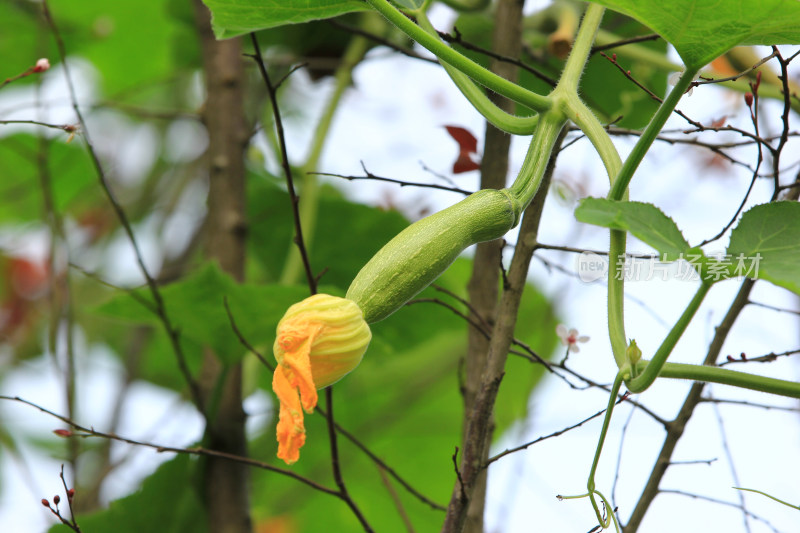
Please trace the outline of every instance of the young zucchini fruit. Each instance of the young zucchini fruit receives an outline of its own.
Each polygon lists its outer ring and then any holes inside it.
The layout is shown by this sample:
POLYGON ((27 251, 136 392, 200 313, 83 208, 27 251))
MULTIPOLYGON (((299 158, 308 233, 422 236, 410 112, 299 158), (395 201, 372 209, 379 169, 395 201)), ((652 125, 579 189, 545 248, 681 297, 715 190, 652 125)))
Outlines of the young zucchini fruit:
POLYGON ((499 238, 517 224, 521 210, 519 203, 507 189, 499 190, 480 190, 454 205, 414 223, 400 233, 383 247, 359 272, 348 289, 346 298, 356 302, 362 310, 367 323, 374 323, 389 316, 431 283, 450 266, 460 253, 470 245, 499 238))

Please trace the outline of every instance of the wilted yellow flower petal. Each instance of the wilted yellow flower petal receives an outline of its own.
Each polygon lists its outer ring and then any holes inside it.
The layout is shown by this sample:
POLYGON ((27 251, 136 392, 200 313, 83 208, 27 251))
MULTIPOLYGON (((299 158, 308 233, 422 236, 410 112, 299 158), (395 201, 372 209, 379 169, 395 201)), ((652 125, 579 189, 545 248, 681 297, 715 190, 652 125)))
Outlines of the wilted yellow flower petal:
POLYGON ((358 305, 350 300, 319 293, 291 306, 278 324, 276 340, 273 347, 275 357, 278 363, 273 379, 273 388, 280 402, 280 408, 277 435, 279 444, 278 457, 290 464, 299 459, 299 450, 305 442, 303 411, 312 412, 318 401, 317 390, 335 383, 359 364, 371 338, 371 332, 358 305))

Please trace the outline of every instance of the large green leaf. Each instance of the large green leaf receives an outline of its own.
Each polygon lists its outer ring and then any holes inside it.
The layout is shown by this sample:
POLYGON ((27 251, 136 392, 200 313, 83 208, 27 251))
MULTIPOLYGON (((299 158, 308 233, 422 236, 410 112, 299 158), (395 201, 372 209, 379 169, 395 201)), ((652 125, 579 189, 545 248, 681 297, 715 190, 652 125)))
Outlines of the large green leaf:
POLYGON ((313 1, 303 0, 203 0, 212 13, 212 22, 215 33, 219 39, 229 38, 259 30, 288 24, 292 24, 334 17, 342 14, 370 9, 365 2, 357 0, 317 0, 313 1))
MULTIPOLYGON (((88 59, 101 77, 101 84, 108 93, 115 93, 118 100, 152 102, 146 98, 152 95, 148 89, 156 84, 175 77, 177 63, 175 50, 187 47, 197 48, 198 44, 195 30, 189 25, 190 32, 186 32, 186 24, 177 16, 175 4, 169 5, 170 0, 150 0, 143 2, 110 2, 103 0, 84 0, 77 2, 62 0, 53 0, 47 3, 68 45, 67 53, 88 59), (146 27, 145 39, 143 32, 146 27)), ((183 11, 191 12, 191 3, 181 2, 183 11)))
MULTIPOLYGON (((339 192, 331 187, 322 187, 317 221, 310 250, 310 259, 315 272, 324 272, 321 281, 326 284, 338 286, 344 292, 365 263, 387 242, 409 224, 397 211, 385 211, 346 201, 339 192)), ((263 180, 254 180, 248 191, 248 216, 250 223, 250 251, 265 269, 269 280, 274 281, 280 277, 289 248, 295 246, 291 239, 294 230, 290 202, 287 194, 274 184, 263 180)))
MULTIPOLYGON (((49 57, 52 65, 56 63, 56 49, 53 40, 41 38, 40 26, 38 22, 39 4, 28 2, 0 2, 0 20, 8 31, 0 31, 0 55, 3 59, 0 69, 0 80, 4 80, 21 73, 33 66, 39 57, 49 57)), ((14 82, 15 85, 35 82, 39 79, 39 75, 32 75, 14 82)))
POLYGON ((700 68, 728 50, 738 45, 800 44, 800 3, 796 0, 623 0, 592 0, 597 3, 633 17, 651 28, 672 44, 689 68, 700 68))
POLYGON ((656 249, 661 255, 661 259, 665 261, 678 260, 680 256, 688 251, 690 247, 673 220, 665 215, 659 208, 649 203, 607 200, 598 198, 587 198, 582 200, 575 212, 575 216, 579 221, 613 229, 626 230, 645 243, 656 249))
MULTIPOLYGON (((184 455, 176 457, 160 466, 158 470, 144 481, 140 490, 129 496, 111 503, 108 509, 88 515, 79 515, 78 520, 82 531, 97 533, 140 533, 144 531, 157 531, 161 533, 203 533, 207 531, 205 510, 198 496, 198 489, 192 483, 192 479, 196 478, 197 461, 184 455)), ((50 533, 63 533, 74 530, 60 524, 49 529, 50 533)))
MULTIPOLYGON (((293 286, 258 285, 238 285, 212 262, 189 277, 164 287, 161 291, 167 313, 178 332, 183 345, 195 368, 202 355, 202 347, 210 346, 223 362, 230 363, 237 361, 245 354, 245 350, 232 328, 225 306, 226 298, 240 332, 254 345, 272 342, 277 324, 288 306, 307 296, 307 289, 293 286)), ((152 312, 152 301, 148 291, 141 289, 131 294, 121 291, 109 301, 97 308, 97 313, 106 317, 139 324, 160 325, 159 318, 152 312)), ((169 348, 163 337, 159 344, 161 351, 169 348)), ((168 362, 174 357, 167 353, 162 355, 168 362)), ((163 334, 159 327, 157 334, 160 338, 163 334)))
POLYGON ((735 276, 742 274, 752 278, 766 280, 800 294, 800 205, 796 202, 777 202, 756 206, 745 213, 732 233, 726 259, 729 263, 730 275, 735 276), (740 265, 740 259, 745 260, 740 265))

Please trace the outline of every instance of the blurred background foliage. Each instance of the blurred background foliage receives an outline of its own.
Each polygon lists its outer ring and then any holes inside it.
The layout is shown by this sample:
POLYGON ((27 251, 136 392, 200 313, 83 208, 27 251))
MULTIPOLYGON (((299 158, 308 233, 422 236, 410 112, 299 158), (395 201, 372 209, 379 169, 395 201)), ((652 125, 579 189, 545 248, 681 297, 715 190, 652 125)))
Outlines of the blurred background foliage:
MULTIPOLYGON (((247 214, 249 221, 246 283, 239 285, 201 254, 207 187, 206 135, 200 117, 204 97, 198 41, 191 2, 176 0, 125 2, 54 0, 48 4, 62 35, 92 139, 106 169, 115 197, 128 215, 150 270, 161 286, 167 312, 176 326, 192 372, 198 372, 203 346, 212 345, 224 365, 245 361, 247 393, 271 397, 271 374, 244 347, 233 330, 225 304, 244 338, 269 358, 276 325, 287 306, 307 295, 307 287, 279 284, 293 232, 289 198, 279 167, 267 96, 253 63, 245 59, 249 81, 246 105, 254 142, 248 153, 247 214)), ((153 312, 122 227, 104 196, 80 134, 28 125, 0 125, 0 243, 2 276, 0 326, 0 386, 5 394, 25 394, 7 388, 15 373, 43 361, 52 365, 60 381, 56 410, 99 430, 117 432, 119 416, 103 422, 86 417, 98 399, 93 390, 78 386, 74 410, 66 407, 68 392, 83 381, 79 370, 103 364, 100 353, 116 358, 123 375, 114 378, 119 388, 109 411, 137 410, 125 394, 134 383, 145 383, 177 393, 188 404, 187 389, 166 336, 153 312)), ((374 340, 360 368, 336 386, 337 422, 430 500, 444 506, 455 479, 451 458, 462 434, 460 379, 467 329, 464 320, 443 306, 427 302, 408 307, 373 327, 374 340)), ((43 454, 75 467, 76 509, 83 531, 205 531, 198 491, 198 459, 183 455, 168 460, 131 495, 105 506, 103 483, 123 466, 106 440, 57 438, 49 433, 26 433, 5 422, 0 427, 2 454, 43 454)), ((49 57, 53 67, 49 72, 20 79, 0 90, 0 120, 39 120, 63 126, 75 123, 54 42, 36 2, 13 0, 0 3, 0 79, 27 70, 40 57, 49 57)), ((325 291, 342 295, 358 269, 390 238, 409 223, 399 211, 352 203, 333 186, 323 185, 311 257, 325 291)), ((272 472, 252 469, 252 512, 258 531, 350 531, 358 524, 342 501, 272 472)), ((405 519, 423 531, 439 525, 444 514, 410 494, 348 439, 340 438, 343 467, 350 491, 377 531, 400 531, 405 519), (398 500, 408 515, 400 517, 398 500)), ((292 65, 308 61, 311 78, 320 79, 331 73, 351 35, 328 22, 266 30, 258 35, 277 77, 285 75, 292 65)), ((520 357, 511 357, 496 412, 497 435, 524 418, 529 397, 540 376, 541 368, 520 357)), ((529 285, 521 309, 517 336, 544 357, 554 350, 556 320, 550 303, 529 285)), ((309 441, 293 471, 330 485, 330 455, 324 417, 307 418, 309 441)), ((273 406, 270 402, 249 437, 252 457, 277 465, 273 406)), ((463 299, 470 272, 470 259, 462 258, 436 283, 463 299)), ((285 112, 297 122, 310 122, 297 98, 284 98, 285 112)), ((443 300, 465 312, 463 303, 431 287, 419 298, 443 300)), ((293 96, 291 77, 281 91, 285 97, 293 96)), ((141 415, 143 433, 155 422, 141 415)), ((2 483, 1 491, 18 490, 2 483)))

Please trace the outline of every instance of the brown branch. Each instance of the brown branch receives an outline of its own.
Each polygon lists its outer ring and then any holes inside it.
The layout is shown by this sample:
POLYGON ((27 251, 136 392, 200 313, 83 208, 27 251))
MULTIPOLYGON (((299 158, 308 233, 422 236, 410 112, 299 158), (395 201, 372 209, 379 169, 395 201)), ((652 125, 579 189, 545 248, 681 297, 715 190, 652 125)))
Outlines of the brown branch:
POLYGON ((755 357, 746 357, 743 352, 740 359, 735 359, 731 356, 727 359, 729 360, 719 363, 718 367, 727 366, 733 364, 764 363, 768 363, 776 361, 779 358, 794 355, 800 353, 800 349, 793 350, 789 350, 781 353, 771 353, 755 357))
POLYGON ((654 33, 652 34, 642 35, 619 40, 614 42, 603 45, 597 45, 593 46, 590 52, 590 55, 604 51, 609 49, 616 48, 631 44, 656 40, 661 39, 660 35, 654 33))
MULTIPOLYGON (((519 347, 523 351, 509 349, 509 354, 516 355, 534 363, 543 365, 551 374, 559 378, 571 388, 577 390, 584 390, 590 388, 598 388, 610 393, 610 386, 593 380, 575 371, 564 364, 554 365, 537 354, 529 345, 514 337, 511 344, 519 347), (576 385, 555 369, 560 369, 584 383, 584 387, 576 385)), ((407 302, 406 306, 421 303, 430 303, 439 305, 449 310, 464 320, 472 327, 480 331, 487 339, 491 338, 491 329, 483 326, 481 316, 474 319, 447 303, 435 298, 418 298, 407 302)), ((638 402, 629 398, 628 402, 666 428, 669 422, 638 402)), ((455 295, 451 295, 464 303, 467 304, 455 295)))
POLYGON ((774 410, 788 412, 800 413, 800 407, 790 407, 756 403, 743 400, 722 399, 707 397, 703 397, 700 401, 705 403, 726 404, 750 407, 768 410, 774 410))
POLYGON ((408 533, 415 533, 413 525, 397 492, 392 485, 390 480, 383 469, 379 467, 378 470, 382 482, 386 488, 398 512, 408 533))
POLYGON ((333 404, 333 387, 326 387, 325 392, 327 411, 326 415, 330 447, 331 449, 331 464, 334 480, 338 488, 338 495, 349 507, 360 523, 365 532, 370 533, 374 531, 367 521, 359 507, 350 495, 343 478, 340 465, 340 458, 338 448, 338 441, 336 433, 336 424, 334 419, 333 404))
MULTIPOLYGON (((745 137, 750 138, 754 141, 762 144, 774 155, 775 149, 767 142, 760 137, 744 130, 730 126, 719 127, 715 126, 706 126, 697 121, 693 120, 680 110, 676 109, 673 112, 685 120, 699 132, 708 131, 734 131, 745 137)), ((647 94, 650 98, 659 103, 664 101, 658 96, 633 77, 630 71, 623 68, 616 60, 616 55, 610 57, 602 53, 600 54, 607 59, 628 79, 647 94)), ((692 133, 694 130, 688 130, 683 133, 692 133)))
POLYGON ((732 507, 739 509, 747 516, 764 524, 768 527, 775 533, 781 533, 780 530, 776 529, 768 520, 746 509, 743 509, 740 504, 719 499, 703 495, 680 490, 670 489, 662 489, 661 494, 669 494, 682 496, 715 504, 732 507))
MULTIPOLYGON (((483 467, 486 468, 492 463, 508 455, 525 449, 546 440, 560 436, 583 425, 588 422, 604 414, 606 410, 605 408, 592 415, 572 425, 550 434, 538 438, 513 448, 507 449, 493 456, 486 461, 483 467)), ((617 405, 628 398, 626 394, 621 394, 617 402, 617 405)))
POLYGON ((411 58, 439 65, 439 61, 435 58, 426 57, 419 54, 413 50, 400 46, 381 36, 357 27, 343 23, 336 19, 329 19, 328 23, 332 26, 352 34, 362 36, 380 45, 384 46, 411 58))
POLYGON ((83 437, 97 437, 116 441, 136 446, 154 449, 159 453, 171 453, 213 457, 220 458, 280 474, 292 478, 326 494, 339 497, 338 491, 324 486, 310 479, 304 477, 290 470, 283 469, 258 460, 202 447, 186 448, 162 445, 154 443, 140 441, 113 433, 100 431, 77 423, 68 417, 61 415, 37 404, 17 396, 0 395, 0 400, 15 401, 27 405, 63 422, 76 431, 64 436, 68 438, 83 437))
MULTIPOLYGON (((480 53, 496 61, 506 63, 522 69, 530 73, 534 76, 552 87, 557 86, 557 80, 523 62, 515 57, 493 51, 468 42, 464 41, 457 27, 454 31, 455 35, 451 35, 445 32, 438 32, 439 36, 446 42, 459 45, 465 49, 480 53)), ((500 26, 501 31, 508 31, 507 28, 500 26)))
POLYGON ((750 73, 776 56, 776 49, 773 47, 773 53, 763 58, 749 68, 735 75, 723 78, 707 79, 703 79, 693 82, 689 87, 694 87, 709 84, 716 84, 730 81, 734 81, 750 73))
POLYGON ((350 181, 365 180, 379 181, 397 184, 401 187, 413 187, 428 188, 458 193, 467 196, 473 192, 456 187, 426 183, 416 183, 397 179, 382 177, 376 175, 367 170, 362 161, 362 166, 366 176, 348 176, 339 174, 320 172, 310 172, 310 174, 324 176, 335 177, 345 179, 350 181))
POLYGON ((35 125, 47 128, 61 130, 68 133, 73 134, 77 132, 77 126, 73 124, 55 124, 32 120, 0 120, 0 124, 6 125, 17 124, 35 125))
POLYGON ((304 268, 308 286, 312 295, 317 293, 317 280, 312 270, 304 240, 299 209, 299 198, 296 194, 291 166, 289 161, 285 139, 283 124, 277 98, 277 89, 273 84, 266 68, 256 34, 252 33, 250 35, 255 52, 250 57, 255 61, 268 92, 271 104, 281 152, 281 163, 286 181, 292 208, 295 231, 294 241, 298 248, 304 268))

